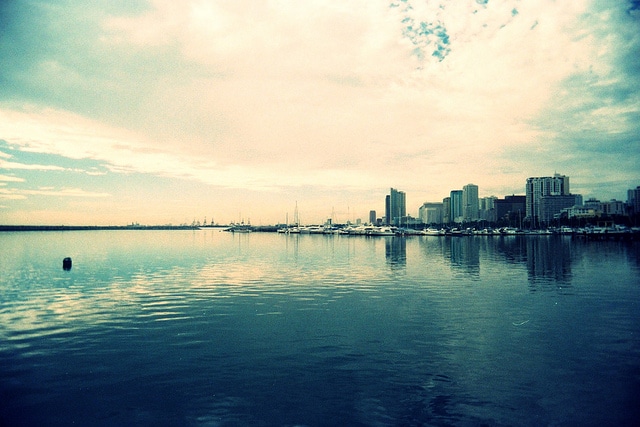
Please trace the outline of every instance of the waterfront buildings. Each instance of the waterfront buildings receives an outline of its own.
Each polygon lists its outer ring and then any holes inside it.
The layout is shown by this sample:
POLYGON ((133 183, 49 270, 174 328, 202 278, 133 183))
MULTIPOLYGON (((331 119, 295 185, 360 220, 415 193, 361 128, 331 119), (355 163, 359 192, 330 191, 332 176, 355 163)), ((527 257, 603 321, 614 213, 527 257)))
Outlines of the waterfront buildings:
POLYGON ((580 196, 568 194, 569 195, 553 195, 541 197, 539 203, 539 214, 538 221, 542 224, 550 225, 554 219, 557 219, 562 210, 576 206, 583 206, 579 198, 580 196))
POLYGON ((527 178, 525 186, 525 195, 508 195, 501 199, 494 196, 478 198, 478 186, 474 184, 467 184, 460 190, 451 190, 449 197, 445 197, 441 202, 425 202, 418 208, 418 218, 411 218, 406 212, 406 194, 392 187, 385 200, 385 216, 381 220, 376 218, 375 210, 370 212, 370 224, 380 223, 398 226, 416 226, 422 224, 442 224, 449 225, 466 223, 473 227, 475 222, 486 221, 487 225, 496 223, 521 228, 538 228, 561 224, 561 220, 577 218, 584 220, 593 218, 609 220, 613 217, 631 216, 631 224, 637 224, 640 219, 640 186, 628 190, 628 199, 626 203, 615 199, 605 202, 592 198, 583 203, 582 195, 570 193, 569 177, 557 173, 552 176, 527 178))
POLYGON ((495 203, 498 197, 492 196, 487 197, 479 198, 479 219, 484 220, 490 222, 494 222, 497 220, 495 203))
POLYGON ((443 224, 443 203, 433 203, 425 202, 419 209, 418 217, 420 221, 424 224, 443 224))
POLYGON ((595 211, 600 211, 602 210, 602 206, 600 201, 594 198, 590 198, 585 201, 583 205, 585 208, 589 208, 594 210, 595 211))
POLYGON ((450 193, 450 222, 462 223, 464 219, 464 215, 463 190, 452 190, 450 193))
POLYGON ((582 206, 578 206, 574 205, 574 206, 567 208, 562 209, 560 216, 565 215, 568 219, 574 218, 594 218, 599 215, 599 211, 598 211, 592 207, 582 206))
POLYGON ((393 188, 390 188, 390 194, 386 196, 385 205, 385 221, 387 225, 401 226, 403 220, 406 216, 406 196, 403 191, 399 191, 393 188))
POLYGON ((606 202, 601 202, 601 210, 602 214, 609 216, 621 216, 626 214, 625 203, 621 201, 613 199, 606 202))
POLYGON ((449 197, 445 197, 442 202, 443 206, 442 214, 443 216, 443 223, 448 225, 451 221, 451 198, 449 197))
POLYGON ((462 194, 463 216, 463 222, 475 221, 479 219, 479 207, 478 186, 473 184, 468 184, 463 187, 462 194))
POLYGON ((525 216, 526 196, 524 195, 512 195, 510 196, 505 196, 504 199, 496 199, 495 202, 496 214, 497 220, 505 221, 511 224, 519 224, 525 216))
MULTIPOLYGON (((527 179, 525 188, 526 198, 526 213, 525 220, 536 227, 542 219, 542 197, 565 196, 570 195, 569 182, 569 177, 555 173, 553 177, 531 177, 527 179)), ((556 213, 559 213, 561 209, 571 206, 576 203, 566 206, 569 199, 558 199, 557 201, 547 200, 545 205, 547 209, 560 207, 556 213)), ((545 218, 548 218, 548 211, 545 211, 545 218)))
POLYGON ((631 216, 640 214, 640 185, 634 189, 629 189, 627 192, 628 198, 627 196, 627 201, 629 208, 629 213, 631 216))

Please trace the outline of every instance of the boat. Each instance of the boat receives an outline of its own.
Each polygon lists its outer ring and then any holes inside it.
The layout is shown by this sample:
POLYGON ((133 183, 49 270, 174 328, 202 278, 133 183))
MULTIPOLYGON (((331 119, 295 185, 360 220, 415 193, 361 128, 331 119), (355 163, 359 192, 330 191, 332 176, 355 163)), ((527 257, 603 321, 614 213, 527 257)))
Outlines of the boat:
POLYGON ((566 226, 562 226, 560 229, 559 234, 564 235, 570 235, 575 234, 575 230, 573 228, 566 226))
POLYGON ((379 226, 381 227, 373 227, 368 230, 366 234, 370 236, 393 236, 397 233, 396 232, 392 227, 383 226, 379 226))
POLYGON ((454 237, 467 236, 472 235, 471 229, 468 228, 466 229, 453 228, 447 232, 447 235, 454 236, 454 237))
POLYGON ((443 229, 439 229, 432 227, 428 227, 423 230, 421 234, 423 235, 434 236, 441 236, 445 234, 445 230, 443 229))
POLYGON ((236 233, 249 233, 253 231, 253 230, 252 226, 248 223, 249 224, 245 224, 243 221, 242 223, 236 224, 232 224, 228 229, 228 231, 236 233))
POLYGON ((322 226, 310 226, 309 229, 309 233, 312 234, 324 234, 325 228, 322 226))

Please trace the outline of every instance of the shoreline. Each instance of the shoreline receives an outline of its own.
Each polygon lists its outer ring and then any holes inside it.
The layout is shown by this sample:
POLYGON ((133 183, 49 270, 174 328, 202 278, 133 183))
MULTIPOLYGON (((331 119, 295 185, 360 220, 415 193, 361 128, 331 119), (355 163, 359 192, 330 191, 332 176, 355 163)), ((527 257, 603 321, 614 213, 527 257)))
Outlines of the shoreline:
MULTIPOLYGON (((218 229, 226 231, 233 231, 232 227, 228 226, 212 226, 177 225, 157 225, 93 226, 53 225, 0 225, 0 233, 5 232, 31 232, 54 231, 116 231, 139 230, 162 230, 166 231, 175 230, 189 230, 218 229)), ((561 236, 576 238, 580 239, 602 241, 606 240, 625 241, 636 241, 640 240, 640 234, 637 230, 625 232, 606 231, 595 233, 580 233, 576 232, 565 234, 561 233, 547 234, 533 233, 499 234, 493 234, 489 235, 480 233, 450 234, 437 235, 427 237, 454 237, 454 238, 479 236, 502 237, 530 236, 538 237, 561 236)), ((270 232, 274 233, 278 231, 278 227, 274 226, 253 226, 250 231, 259 232, 270 232)), ((420 233, 400 233, 395 236, 407 237, 421 235, 420 233)), ((348 234, 351 236, 369 236, 365 234, 348 234)))
POLYGON ((146 226, 138 225, 116 226, 80 226, 58 225, 0 225, 0 232, 31 231, 87 231, 110 230, 195 230, 201 228, 194 226, 182 226, 164 225, 146 226))

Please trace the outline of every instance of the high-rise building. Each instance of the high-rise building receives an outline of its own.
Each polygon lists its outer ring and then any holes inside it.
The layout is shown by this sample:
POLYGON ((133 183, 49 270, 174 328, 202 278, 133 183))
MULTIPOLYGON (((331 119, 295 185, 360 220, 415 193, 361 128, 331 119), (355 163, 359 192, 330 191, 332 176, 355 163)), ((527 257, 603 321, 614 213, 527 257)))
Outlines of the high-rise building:
POLYGON ((629 211, 630 216, 636 215, 640 213, 640 185, 634 189, 629 189, 627 193, 627 204, 629 211))
POLYGON ((371 224, 375 224, 377 221, 376 216, 376 212, 375 210, 371 210, 369 214, 369 223, 371 224))
POLYGON ((450 193, 450 222, 463 223, 464 217, 463 190, 452 190, 450 193))
POLYGON ((431 203, 425 202, 419 209, 419 218, 422 223, 427 224, 442 224, 443 220, 443 203, 431 203))
POLYGON ((391 188, 390 190, 390 194, 386 196, 385 203, 385 220, 387 225, 393 225, 400 226, 403 220, 406 216, 406 197, 404 192, 391 188))
POLYGON ((390 195, 386 195, 385 200, 385 211, 384 224, 388 225, 391 224, 391 201, 390 203, 391 198, 390 195))
POLYGON ((452 222, 451 217, 451 198, 446 196, 443 200, 442 206, 443 204, 442 212, 443 220, 443 224, 448 224, 452 222))
POLYGON ((462 201, 463 207, 463 221, 474 221, 479 219, 478 213, 479 209, 478 186, 473 184, 468 184, 463 187, 463 197, 462 201))
POLYGON ((498 197, 492 196, 487 197, 479 198, 479 209, 478 216, 479 214, 479 219, 487 221, 494 222, 497 220, 496 213, 496 208, 495 203, 498 197))
POLYGON ((542 217, 541 206, 541 201, 542 197, 555 196, 563 196, 570 195, 569 182, 569 177, 555 173, 553 177, 531 177, 526 180, 526 215, 525 219, 531 222, 534 227, 537 226, 542 217))

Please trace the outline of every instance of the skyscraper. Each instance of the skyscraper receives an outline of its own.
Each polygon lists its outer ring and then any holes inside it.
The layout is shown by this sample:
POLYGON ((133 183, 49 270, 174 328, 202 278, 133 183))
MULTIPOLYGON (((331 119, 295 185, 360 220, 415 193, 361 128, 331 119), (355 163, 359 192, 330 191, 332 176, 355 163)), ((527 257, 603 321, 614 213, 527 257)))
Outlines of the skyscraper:
POLYGON ((452 190, 450 193, 450 221, 453 222, 459 223, 463 222, 464 217, 463 214, 464 205, 463 204, 463 190, 452 190))
POLYGON ((391 199, 390 195, 386 195, 385 200, 385 215, 384 220, 383 222, 387 225, 391 224, 391 217, 390 219, 391 213, 391 204, 390 199, 391 199))
POLYGON ((627 203, 630 215, 636 215, 640 213, 640 185, 634 189, 629 189, 627 193, 627 203))
POLYGON ((473 184, 468 184, 463 187, 463 198, 462 202, 463 206, 463 221, 474 221, 479 219, 478 213, 479 209, 478 186, 473 184))
POLYGON ((443 208, 442 207, 443 224, 448 224, 452 222, 451 215, 451 198, 449 197, 445 197, 442 202, 443 208))
POLYGON ((391 188, 390 189, 390 194, 386 196, 385 203, 385 220, 387 225, 394 225, 398 226, 401 225, 402 221, 406 216, 406 197, 404 192, 391 188))
POLYGON ((555 173, 553 177, 531 177, 526 180, 526 215, 525 219, 531 222, 536 227, 541 218, 541 201, 542 197, 553 196, 564 196, 570 194, 569 185, 569 177, 555 173))

